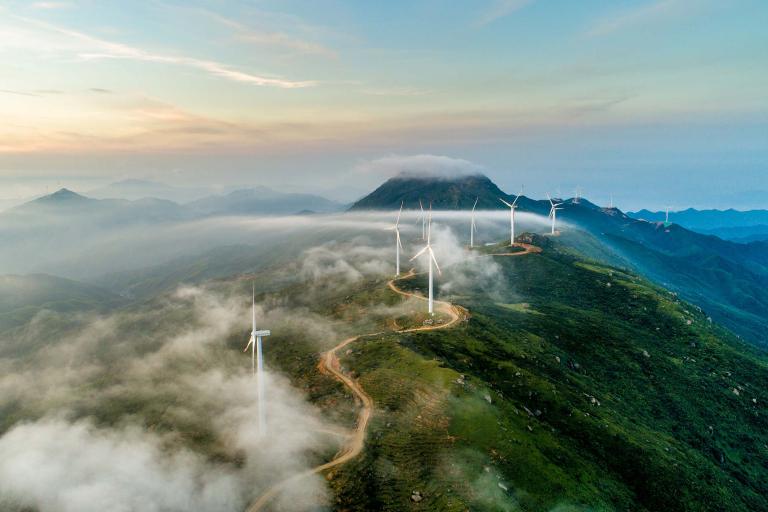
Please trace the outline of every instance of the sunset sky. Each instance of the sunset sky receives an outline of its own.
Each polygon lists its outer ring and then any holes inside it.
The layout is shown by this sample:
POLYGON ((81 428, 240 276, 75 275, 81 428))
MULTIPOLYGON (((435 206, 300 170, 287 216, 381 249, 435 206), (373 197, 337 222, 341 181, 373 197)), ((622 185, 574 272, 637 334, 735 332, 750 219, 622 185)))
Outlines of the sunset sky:
POLYGON ((181 185, 268 185, 287 190, 317 191, 348 200, 374 185, 392 171, 380 162, 448 162, 480 169, 510 191, 524 182, 533 195, 582 185, 586 195, 602 201, 610 192, 629 207, 665 204, 722 207, 768 185, 768 2, 761 0, 620 0, 346 1, 299 1, 196 2, 75 0, 0 4, 0 199, 27 197, 59 184, 82 190, 129 176, 181 185))

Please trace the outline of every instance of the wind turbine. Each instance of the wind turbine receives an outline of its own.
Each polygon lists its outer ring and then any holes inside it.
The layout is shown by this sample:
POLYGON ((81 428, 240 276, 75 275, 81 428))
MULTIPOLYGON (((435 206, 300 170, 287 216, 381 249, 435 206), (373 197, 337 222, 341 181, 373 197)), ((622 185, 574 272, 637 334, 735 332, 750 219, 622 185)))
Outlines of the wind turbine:
POLYGON ((475 221, 475 211, 477 203, 478 203, 479 197, 477 197, 472 209, 471 217, 470 236, 470 248, 474 248, 474 235, 477 229, 475 221))
POLYGON ((499 198, 501 202, 510 208, 510 246, 514 246, 515 242, 515 211, 517 207, 517 202, 522 194, 522 188, 521 191, 516 197, 512 204, 509 203, 503 199, 499 198))
POLYGON ((427 226, 427 231, 426 246, 414 256, 411 260, 412 261, 426 253, 428 256, 428 313, 432 316, 434 312, 433 305, 433 263, 437 270, 438 274, 442 274, 436 260, 431 244, 431 205, 430 205, 428 225, 427 226))
POLYGON ((556 230, 556 212, 564 208, 557 208, 563 203, 557 203, 553 202, 552 198, 547 193, 547 196, 551 205, 551 209, 549 215, 552 219, 551 230, 551 234, 555 236, 556 230))
POLYGON ((668 206, 666 207, 665 218, 665 225, 669 226, 669 213, 670 207, 668 206))
POLYGON ((264 380, 262 345, 262 338, 271 335, 270 330, 256 330, 256 323, 255 300, 255 286, 252 291, 252 329, 249 341, 244 350, 245 353, 250 346, 252 353, 252 370, 257 382, 257 388, 258 430, 261 435, 266 433, 265 420, 265 408, 264 393, 265 389, 264 380))
POLYGON ((400 275, 400 251, 402 247, 401 239, 399 229, 399 223, 403 208, 403 203, 401 200, 401 206, 397 218, 395 225, 390 229, 395 232, 396 258, 396 277, 400 275))

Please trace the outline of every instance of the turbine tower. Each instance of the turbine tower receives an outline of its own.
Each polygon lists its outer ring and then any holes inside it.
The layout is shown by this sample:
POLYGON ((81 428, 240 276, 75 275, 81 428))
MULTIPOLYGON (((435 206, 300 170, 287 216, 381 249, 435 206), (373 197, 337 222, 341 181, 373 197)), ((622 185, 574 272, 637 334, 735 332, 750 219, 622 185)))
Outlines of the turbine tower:
POLYGON ((390 229, 395 232, 396 272, 396 277, 400 275, 400 251, 402 247, 401 239, 399 229, 399 223, 401 216, 403 208, 403 203, 401 200, 401 206, 397 218, 395 225, 390 229))
POLYGON ((522 194, 522 187, 521 192, 516 196, 515 200, 511 204, 504 200, 500 198, 500 201, 510 208, 510 246, 515 246, 515 211, 517 207, 517 202, 522 194))
POLYGON ((556 212, 564 208, 557 208, 563 203, 557 203, 553 202, 552 198, 547 193, 547 196, 551 205, 551 209, 549 215, 552 219, 551 230, 551 235, 556 235, 556 212))
POLYGON ((428 257, 428 313, 433 316, 434 313, 433 302, 433 263, 437 270, 438 274, 442 274, 436 260, 431 244, 431 206, 430 204, 429 217, 427 228, 427 233, 426 246, 414 256, 411 260, 412 261, 426 253, 428 257))
POLYGON ((257 387, 258 430, 261 436, 266 433, 265 418, 265 405, 264 394, 265 390, 263 365, 262 342, 262 338, 271 335, 270 330, 256 330, 256 323, 255 299, 255 286, 252 290, 252 329, 249 341, 244 350, 245 353, 251 347, 252 355, 252 373, 256 377, 257 387))
POLYGON ((471 217, 470 236, 470 248, 474 248, 474 235, 477 230, 475 220, 475 211, 477 203, 478 203, 479 197, 477 197, 472 209, 471 217))
POLYGON ((419 199, 419 204, 421 213, 422 235, 421 239, 426 241, 426 215, 421 199, 419 199))

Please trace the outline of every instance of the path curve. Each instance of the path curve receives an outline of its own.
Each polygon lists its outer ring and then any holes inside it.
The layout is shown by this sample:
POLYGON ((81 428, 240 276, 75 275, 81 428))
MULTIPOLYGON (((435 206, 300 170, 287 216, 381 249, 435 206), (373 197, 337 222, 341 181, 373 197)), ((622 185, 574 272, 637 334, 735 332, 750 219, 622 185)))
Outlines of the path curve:
MULTIPOLYGON (((317 368, 323 373, 331 376, 346 386, 362 403, 355 430, 347 443, 332 460, 300 473, 294 475, 272 486, 247 508, 247 512, 257 512, 261 510, 284 489, 290 484, 310 475, 319 473, 345 463, 357 457, 363 450, 366 432, 373 412, 373 400, 357 381, 342 372, 337 352, 361 338, 384 334, 387 330, 375 333, 363 334, 345 339, 322 355, 317 368)), ((451 318, 447 323, 394 330, 388 332, 405 333, 443 329, 449 328, 468 317, 467 310, 446 301, 434 300, 437 310, 446 314, 451 318)), ((387 285, 394 292, 402 296, 426 301, 428 299, 422 295, 402 290, 396 286, 395 281, 409 279, 417 275, 413 268, 407 273, 388 281, 387 285)), ((541 248, 528 244, 517 244, 525 248, 523 252, 492 254, 490 256, 516 256, 541 252, 541 248)))

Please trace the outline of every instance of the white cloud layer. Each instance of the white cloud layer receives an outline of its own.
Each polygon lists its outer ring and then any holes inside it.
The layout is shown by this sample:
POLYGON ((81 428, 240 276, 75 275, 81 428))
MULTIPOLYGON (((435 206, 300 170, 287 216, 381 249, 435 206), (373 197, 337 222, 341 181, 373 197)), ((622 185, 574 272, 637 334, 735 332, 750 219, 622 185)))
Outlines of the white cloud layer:
POLYGON ((390 177, 402 174, 409 175, 450 178, 464 175, 477 174, 483 168, 479 165, 467 160, 440 155, 424 154, 416 155, 393 155, 360 163, 354 168, 358 173, 371 174, 383 177, 390 177))

